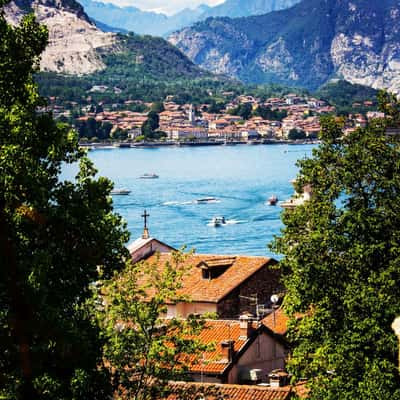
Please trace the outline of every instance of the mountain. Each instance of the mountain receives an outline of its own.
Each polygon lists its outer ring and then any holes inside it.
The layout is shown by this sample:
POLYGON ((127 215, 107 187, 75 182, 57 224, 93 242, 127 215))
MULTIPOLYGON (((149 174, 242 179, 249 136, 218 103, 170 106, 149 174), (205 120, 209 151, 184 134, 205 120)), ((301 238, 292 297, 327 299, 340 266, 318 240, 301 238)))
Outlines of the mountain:
POLYGON ((166 15, 158 13, 141 11, 141 10, 135 7, 119 7, 111 3, 106 3, 89 0, 79 0, 80 4, 84 7, 86 13, 95 20, 110 26, 120 28, 129 31, 133 31, 139 34, 146 33, 160 36, 164 30, 160 28, 164 25, 168 19, 166 15))
POLYGON ((105 68, 101 53, 105 51, 115 51, 119 49, 115 34, 102 32, 93 24, 85 13, 82 6, 73 0, 15 0, 4 6, 6 18, 11 24, 18 24, 22 16, 33 10, 39 22, 44 24, 48 27, 49 35, 49 43, 42 55, 40 66, 42 70, 76 74, 86 74, 105 68))
POLYGON ((42 56, 40 70, 44 71, 75 75, 93 74, 101 70, 103 75, 117 79, 135 79, 134 74, 140 74, 141 80, 144 75, 155 80, 194 78, 211 75, 201 70, 176 48, 163 39, 130 34, 124 35, 101 31, 89 18, 81 5, 74 0, 15 0, 4 7, 7 20, 13 24, 18 24, 22 16, 33 10, 39 22, 45 24, 49 31, 49 43, 42 56))
POLYGON ((196 22, 203 13, 207 11, 210 7, 202 5, 194 9, 185 9, 170 17, 161 13, 143 11, 135 7, 120 7, 110 3, 104 3, 99 1, 87 0, 80 0, 80 2, 89 16, 95 20, 99 21, 107 25, 120 28, 121 30, 130 31, 140 34, 147 34, 159 36, 163 36, 171 32, 196 22))
POLYGON ((202 67, 213 72, 226 74, 248 82, 262 83, 276 82, 315 89, 334 77, 376 88, 386 88, 395 92, 400 92, 400 4, 398 0, 304 0, 292 8, 263 15, 235 19, 225 18, 208 19, 171 35, 169 41, 187 54, 189 58, 202 67))
POLYGON ((105 32, 124 33, 126 34, 129 33, 129 32, 121 28, 117 28, 113 27, 101 22, 91 18, 91 20, 96 26, 98 28, 102 31, 105 32))
POLYGON ((225 2, 209 9, 201 15, 201 21, 209 17, 224 17, 226 16, 232 18, 266 14, 270 12, 289 8, 301 1, 302 0, 227 0, 225 2))
POLYGON ((148 34, 160 36, 165 36, 174 31, 211 17, 222 16, 237 17, 264 14, 271 11, 283 9, 292 6, 301 0, 227 0, 218 6, 212 7, 203 4, 193 9, 187 8, 171 16, 159 13, 143 11, 135 7, 120 7, 113 4, 94 0, 79 0, 90 17, 108 25, 141 34, 148 34))

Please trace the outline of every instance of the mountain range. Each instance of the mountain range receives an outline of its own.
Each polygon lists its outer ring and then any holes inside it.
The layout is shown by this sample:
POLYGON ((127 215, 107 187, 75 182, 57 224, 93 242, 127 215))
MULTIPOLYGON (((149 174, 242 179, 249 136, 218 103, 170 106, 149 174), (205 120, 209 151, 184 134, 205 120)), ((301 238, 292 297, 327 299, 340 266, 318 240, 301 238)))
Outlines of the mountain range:
MULTIPOLYGON (((49 30, 49 43, 41 59, 41 70, 79 76, 90 74, 89 83, 125 86, 126 93, 151 83, 152 87, 164 86, 178 82, 181 88, 190 87, 189 80, 209 79, 214 82, 227 80, 211 73, 238 78, 244 82, 267 83, 271 82, 304 87, 313 90, 334 78, 344 79, 350 82, 400 93, 400 4, 398 0, 305 0, 287 9, 256 16, 236 18, 210 18, 171 35, 168 42, 162 38, 109 32, 102 32, 86 14, 83 7, 74 0, 15 0, 3 7, 7 20, 16 25, 23 15, 33 10, 40 22, 46 24, 49 30)), ((61 79, 54 78, 62 85, 61 79)), ((103 27, 109 31, 113 28, 103 27)))
POLYGON ((216 73, 226 74, 244 81, 259 83, 276 82, 315 89, 333 78, 340 78, 351 82, 378 88, 386 88, 395 92, 400 92, 400 2, 395 0, 304 0, 291 8, 263 15, 240 18, 220 18, 208 19, 171 35, 168 40, 185 53, 190 59, 203 68, 216 73))
POLYGON ((121 72, 125 80, 137 73, 150 75, 155 79, 199 78, 208 74, 194 64, 175 47, 162 38, 130 34, 124 35, 100 30, 89 18, 81 5, 74 0, 15 0, 3 6, 6 18, 12 24, 18 24, 24 14, 34 11, 39 22, 47 26, 49 34, 49 43, 42 55, 40 67, 44 71, 75 75, 92 74, 99 71, 108 70, 112 67, 116 77, 121 72))
POLYGON ((222 4, 212 7, 203 4, 192 9, 187 8, 171 16, 160 13, 144 11, 136 7, 120 7, 111 3, 105 3, 93 0, 79 0, 87 13, 91 18, 118 30, 132 31, 139 34, 147 34, 159 36, 166 36, 174 31, 193 24, 194 22, 205 20, 210 17, 218 17, 222 16, 237 17, 264 14, 276 10, 287 8, 299 2, 301 0, 227 0, 222 4))

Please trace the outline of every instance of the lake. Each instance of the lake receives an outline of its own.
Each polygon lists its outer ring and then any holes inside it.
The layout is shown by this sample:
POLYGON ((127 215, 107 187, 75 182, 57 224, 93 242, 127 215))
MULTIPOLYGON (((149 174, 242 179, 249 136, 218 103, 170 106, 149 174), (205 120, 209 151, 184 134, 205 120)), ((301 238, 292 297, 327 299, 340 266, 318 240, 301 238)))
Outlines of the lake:
MULTIPOLYGON (((171 147, 116 149, 98 149, 89 153, 100 174, 109 178, 115 182, 115 188, 127 188, 132 192, 125 196, 113 196, 115 210, 126 220, 132 241, 140 236, 143 230, 143 220, 141 216, 145 208, 150 215, 148 222, 150 235, 178 249, 183 245, 195 249, 197 253, 208 254, 240 254, 278 257, 269 251, 267 245, 275 235, 279 234, 282 227, 280 216, 282 209, 279 205, 271 206, 265 202, 273 194, 283 201, 293 195, 293 187, 290 181, 295 177, 297 172, 296 161, 310 155, 314 145, 239 145, 233 146, 183 147, 171 147), (228 223, 219 227, 210 226, 209 222, 215 216, 224 216, 228 223), (201 204, 196 203, 196 198, 215 197, 217 202, 201 204), (159 179, 138 179, 143 173, 154 173, 159 175, 159 179)), ((71 178, 73 173, 71 168, 63 172, 63 178, 71 178)))

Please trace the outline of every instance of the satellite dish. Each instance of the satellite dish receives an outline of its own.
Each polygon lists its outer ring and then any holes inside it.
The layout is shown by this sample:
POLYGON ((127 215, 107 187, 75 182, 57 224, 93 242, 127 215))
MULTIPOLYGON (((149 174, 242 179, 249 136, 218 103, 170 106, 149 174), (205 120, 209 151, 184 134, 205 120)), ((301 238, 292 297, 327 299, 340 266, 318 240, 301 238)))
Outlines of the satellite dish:
POLYGON ((274 295, 271 296, 270 299, 273 304, 275 304, 279 301, 279 297, 278 296, 274 294, 274 295))

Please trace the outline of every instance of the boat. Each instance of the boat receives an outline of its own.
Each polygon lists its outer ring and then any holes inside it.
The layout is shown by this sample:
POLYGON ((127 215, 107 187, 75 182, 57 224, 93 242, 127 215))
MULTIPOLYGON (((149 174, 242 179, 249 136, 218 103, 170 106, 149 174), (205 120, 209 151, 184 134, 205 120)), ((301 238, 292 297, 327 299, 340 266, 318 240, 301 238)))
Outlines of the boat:
POLYGON ((226 221, 224 216, 217 216, 212 219, 210 224, 214 226, 214 227, 218 227, 222 225, 226 224, 226 221))
POLYGON ((204 198, 196 199, 196 203, 200 204, 204 204, 216 202, 219 201, 214 197, 206 197, 204 198))
POLYGON ((142 175, 138 178, 143 179, 155 179, 160 177, 157 174, 153 173, 146 173, 142 175))
POLYGON ((115 189, 111 190, 110 194, 113 195, 127 195, 131 193, 131 191, 127 189, 115 189))
POLYGON ((276 205, 278 201, 278 200, 277 196, 273 195, 268 199, 268 204, 271 205, 276 205))

